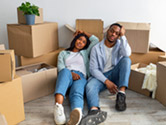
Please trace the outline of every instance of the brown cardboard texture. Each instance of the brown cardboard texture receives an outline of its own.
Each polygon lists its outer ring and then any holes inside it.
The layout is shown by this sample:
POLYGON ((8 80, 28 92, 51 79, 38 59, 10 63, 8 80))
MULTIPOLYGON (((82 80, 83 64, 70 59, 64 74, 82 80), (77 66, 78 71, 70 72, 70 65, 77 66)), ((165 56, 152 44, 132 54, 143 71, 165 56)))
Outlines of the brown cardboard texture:
POLYGON ((166 61, 166 55, 164 55, 160 56, 162 55, 158 56, 158 62, 162 61, 166 61))
POLYGON ((166 89, 165 91, 166 87, 166 60, 165 62, 161 62, 157 63, 157 83, 156 96, 155 96, 157 100, 165 106, 166 106, 166 89))
POLYGON ((67 28, 73 32, 75 32, 77 30, 82 30, 94 35, 98 37, 100 41, 102 40, 104 36, 103 31, 103 21, 100 19, 76 19, 76 29, 72 28, 71 26, 67 24, 65 25, 67 28))
POLYGON ((1 83, 0 84, 0 111, 5 117, 8 124, 9 125, 15 125, 20 122, 24 120, 25 119, 24 108, 23 99, 22 90, 22 86, 21 79, 20 77, 16 77, 15 79, 9 82, 1 83))
POLYGON ((139 23, 123 22, 117 22, 119 23, 124 26, 124 27, 126 31, 126 33, 125 34, 131 47, 133 53, 145 53, 149 52, 149 40, 150 24, 148 23, 139 23))
POLYGON ((0 50, 5 50, 5 48, 4 44, 0 44, 0 50))
MULTIPOLYGON (((21 24, 26 24, 25 16, 24 16, 22 11, 20 11, 17 7, 17 11, 18 23, 21 24)), ((39 12, 40 16, 35 16, 35 24, 39 23, 43 23, 43 9, 41 8, 39 8, 39 12)))
POLYGON ((0 50, 0 82, 4 82, 13 80, 15 75, 15 61, 14 50, 0 50))
POLYGON ((144 95, 149 97, 150 96, 150 92, 146 89, 142 89, 142 85, 144 80, 145 74, 137 71, 135 69, 137 68, 146 67, 146 64, 142 64, 138 63, 137 64, 131 65, 131 72, 129 80, 129 89, 130 89, 136 92, 144 95))
POLYGON ((130 57, 130 58, 132 62, 132 64, 139 63, 149 64, 152 63, 156 64, 158 61, 158 56, 162 55, 166 54, 165 53, 158 49, 153 49, 151 50, 147 53, 146 54, 136 53, 132 53, 130 57))
POLYGON ((30 58, 22 56, 21 56, 18 58, 20 66, 21 65, 22 66, 26 65, 33 64, 41 62, 43 62, 53 66, 57 67, 57 62, 59 53, 63 50, 65 49, 63 48, 59 48, 59 49, 49 53, 42 56, 41 56, 34 58, 30 58))
POLYGON ((39 98, 53 93, 55 89, 55 85, 57 76, 57 68, 54 67, 46 64, 44 63, 40 63, 38 64, 37 64, 25 66, 20 67, 16 68, 16 74, 21 77, 22 81, 23 92, 24 102, 26 102, 37 99, 39 98), (36 72, 36 70, 41 70, 42 68, 46 68, 47 70, 40 71, 36 72))
POLYGON ((5 116, 0 113, 0 125, 7 125, 7 122, 5 116))
POLYGON ((33 25, 26 25, 12 24, 8 24, 7 26, 8 30, 8 34, 9 48, 15 50, 16 55, 28 57, 37 57, 43 55, 52 51, 54 51, 59 48, 58 45, 58 24, 54 22, 50 23, 49 22, 45 22, 45 23, 33 25))

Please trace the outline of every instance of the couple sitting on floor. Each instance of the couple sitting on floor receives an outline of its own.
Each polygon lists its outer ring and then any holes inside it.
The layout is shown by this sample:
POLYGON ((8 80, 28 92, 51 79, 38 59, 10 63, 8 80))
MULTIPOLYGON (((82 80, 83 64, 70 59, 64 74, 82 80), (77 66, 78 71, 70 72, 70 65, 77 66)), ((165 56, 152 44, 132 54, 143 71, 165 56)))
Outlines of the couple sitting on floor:
POLYGON ((77 124, 86 125, 95 125, 105 121, 107 116, 107 112, 101 110, 99 104, 99 93, 104 90, 108 89, 110 93, 117 94, 115 109, 119 111, 124 111, 126 108, 126 101, 125 103, 126 98, 125 91, 128 86, 128 82, 130 73, 130 68, 131 62, 129 58, 131 53, 131 49, 125 36, 125 31, 124 27, 117 23, 113 23, 107 31, 106 38, 99 42, 99 39, 95 36, 83 31, 77 31, 74 38, 71 43, 70 47, 59 54, 58 59, 58 76, 54 96, 55 94, 55 100, 54 119, 56 124, 79 125, 77 124), (63 106, 63 102, 68 88, 69 90, 69 98, 71 109, 70 117, 68 121, 66 119, 63 106), (84 102, 84 94, 85 92, 89 110, 87 115, 83 116, 82 114, 84 102))

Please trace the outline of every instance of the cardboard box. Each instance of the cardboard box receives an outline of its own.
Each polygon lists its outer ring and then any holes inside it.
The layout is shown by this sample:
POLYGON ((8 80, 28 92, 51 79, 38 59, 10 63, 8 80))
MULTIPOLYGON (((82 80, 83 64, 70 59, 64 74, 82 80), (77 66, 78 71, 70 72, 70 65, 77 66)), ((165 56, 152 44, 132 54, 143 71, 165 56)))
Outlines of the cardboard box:
POLYGON ((166 61, 166 55, 164 55, 160 56, 162 55, 158 56, 158 62, 162 61, 166 61))
POLYGON ((25 119, 24 108, 23 99, 22 90, 22 86, 21 79, 20 77, 16 77, 15 79, 9 82, 1 83, 0 84, 0 111, 5 117, 8 124, 9 125, 15 125, 20 122, 24 120, 25 119))
POLYGON ((103 21, 100 19, 77 19, 76 22, 76 30, 69 25, 67 23, 66 27, 73 32, 75 32, 77 30, 82 30, 94 35, 98 37, 100 41, 102 40, 104 36, 103 33, 103 21))
POLYGON ((43 62, 53 66, 57 67, 58 56, 61 51, 65 49, 63 48, 59 48, 59 49, 49 53, 42 56, 41 56, 34 58, 30 58, 22 56, 19 56, 18 59, 19 65, 21 65, 21 66, 33 64, 43 62))
POLYGON ((38 64, 37 64, 25 66, 20 67, 16 68, 16 74, 21 77, 22 81, 23 92, 24 102, 26 102, 37 99, 39 98, 53 93, 55 89, 55 85, 57 76, 57 68, 54 67, 46 64, 44 63, 40 63, 38 64), (44 70, 42 71, 36 72, 36 70, 42 70, 40 69, 45 68, 48 70, 44 70))
POLYGON ((141 94, 142 94, 149 97, 150 95, 150 91, 149 91, 146 89, 142 89, 142 85, 144 80, 145 74, 137 71, 134 69, 139 68, 146 67, 147 65, 146 64, 139 63, 131 65, 131 72, 129 80, 129 89, 141 94))
POLYGON ((123 22, 117 22, 119 23, 124 26, 124 27, 126 31, 126 33, 125 34, 131 47, 133 53, 145 53, 149 52, 149 40, 150 24, 148 23, 139 23, 123 22))
POLYGON ((156 64, 158 61, 158 56, 160 55, 164 55, 166 54, 162 51, 158 49, 151 49, 148 53, 144 54, 138 53, 132 53, 130 57, 130 58, 132 62, 132 64, 139 63, 150 64, 151 63, 156 64))
POLYGON ((0 113, 0 125, 7 125, 7 120, 6 122, 5 116, 0 113))
POLYGON ((157 65, 157 83, 156 96, 155 96, 157 100, 165 106, 166 106, 166 90, 165 92, 166 86, 166 61, 164 62, 158 62, 157 65))
MULTIPOLYGON (((25 16, 24 16, 22 11, 20 11, 17 7, 17 11, 18 23, 21 24, 26 24, 25 16)), ((41 8, 39 8, 39 12, 40 16, 35 16, 35 24, 39 23, 43 23, 43 9, 41 8)))
POLYGON ((5 50, 5 48, 4 44, 0 44, 0 50, 5 50))
POLYGON ((0 82, 4 82, 13 80, 15 75, 15 59, 14 50, 0 50, 0 82))
POLYGON ((58 45, 58 27, 57 23, 50 23, 46 22, 42 24, 30 25, 25 25, 13 24, 9 24, 7 25, 8 33, 9 48, 15 50, 16 55, 28 57, 35 57, 40 56, 55 50, 59 48, 58 45))

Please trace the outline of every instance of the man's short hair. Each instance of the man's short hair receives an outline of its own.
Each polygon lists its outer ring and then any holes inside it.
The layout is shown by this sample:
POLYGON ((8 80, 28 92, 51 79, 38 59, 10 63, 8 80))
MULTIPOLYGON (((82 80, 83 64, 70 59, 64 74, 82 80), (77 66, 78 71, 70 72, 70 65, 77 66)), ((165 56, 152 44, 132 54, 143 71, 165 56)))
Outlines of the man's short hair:
POLYGON ((112 24, 111 24, 109 28, 110 28, 115 25, 116 26, 120 27, 121 29, 122 27, 123 26, 118 23, 114 23, 112 24))

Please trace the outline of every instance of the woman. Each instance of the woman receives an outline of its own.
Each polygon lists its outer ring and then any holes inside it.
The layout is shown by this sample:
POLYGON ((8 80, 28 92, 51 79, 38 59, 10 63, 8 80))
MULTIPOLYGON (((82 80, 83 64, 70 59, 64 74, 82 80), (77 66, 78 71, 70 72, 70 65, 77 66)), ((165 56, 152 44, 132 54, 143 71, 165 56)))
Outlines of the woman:
POLYGON ((74 38, 71 43, 70 47, 67 49, 61 52, 60 53, 58 57, 58 76, 56 84, 55 95, 55 100, 54 119, 56 124, 65 124, 66 122, 66 118, 64 113, 64 109, 62 105, 67 91, 69 88, 69 99, 72 111, 70 114, 70 118, 68 122, 66 123, 69 125, 77 125, 80 123, 82 116, 83 103, 84 95, 84 89, 87 82, 86 79, 89 75, 89 67, 88 69, 89 63, 89 54, 91 49, 95 44, 99 42, 98 38, 97 37, 86 32, 81 31, 77 31, 74 38))

